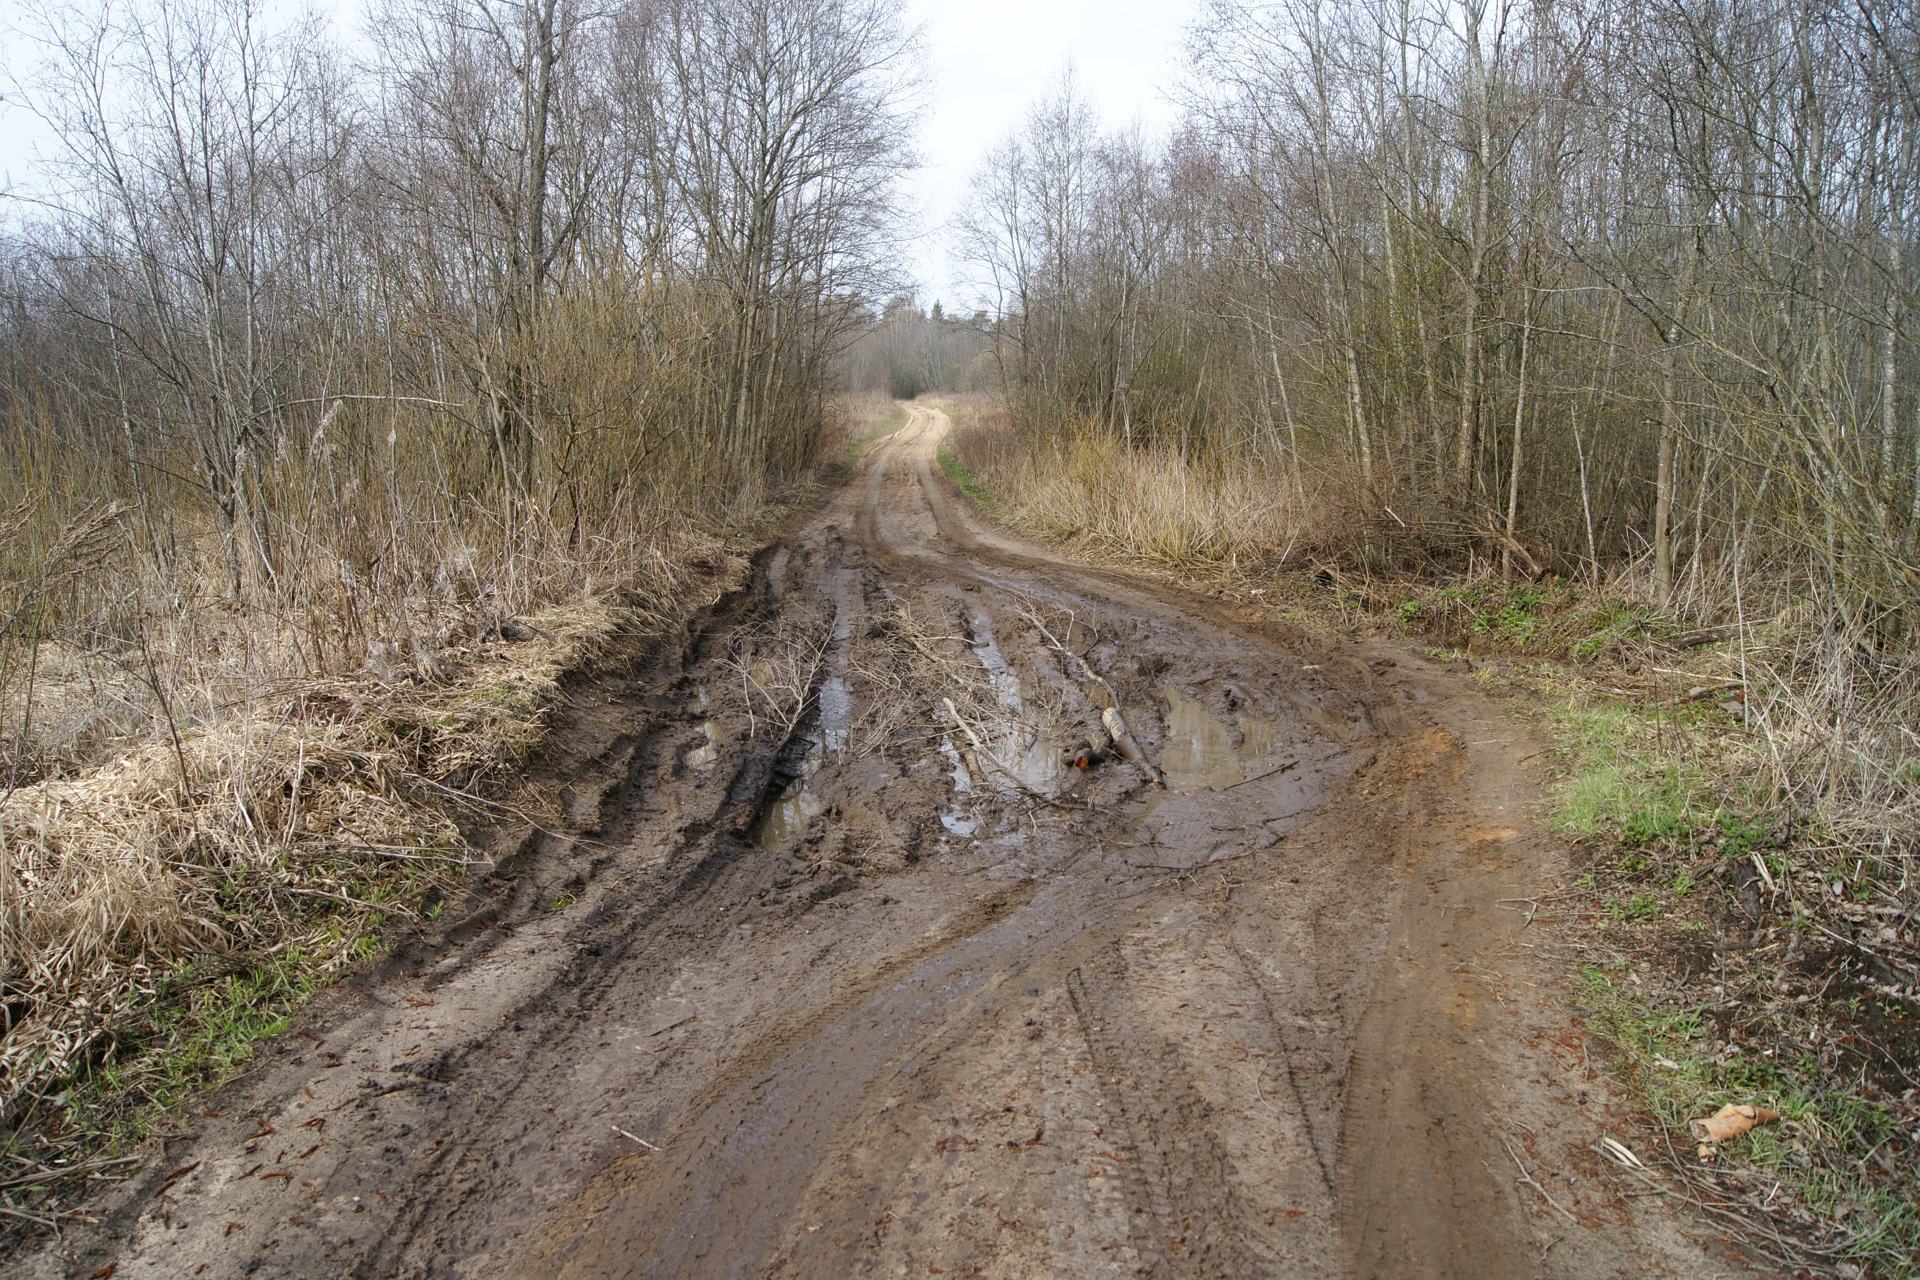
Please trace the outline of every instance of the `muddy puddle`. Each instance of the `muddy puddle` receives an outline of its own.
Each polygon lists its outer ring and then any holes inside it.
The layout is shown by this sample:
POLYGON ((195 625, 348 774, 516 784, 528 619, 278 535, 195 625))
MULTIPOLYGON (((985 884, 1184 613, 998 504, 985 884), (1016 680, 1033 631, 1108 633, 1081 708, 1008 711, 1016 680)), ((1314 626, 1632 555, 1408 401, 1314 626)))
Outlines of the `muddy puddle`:
POLYGON ((944 829, 951 835, 967 839, 978 833, 981 823, 972 811, 973 785, 971 773, 950 736, 943 736, 939 743, 941 752, 949 766, 953 789, 953 800, 938 810, 938 817, 944 829))
POLYGON ((782 852, 791 848, 803 838, 814 819, 826 810, 826 802, 807 786, 810 775, 791 781, 777 799, 764 808, 752 831, 752 840, 762 849, 769 852, 782 852))
POLYGON ((705 770, 711 768, 718 758, 718 747, 716 735, 716 723, 710 719, 702 722, 699 727, 703 737, 703 742, 683 754, 682 761, 685 766, 698 770, 705 770))
POLYGON ((969 618, 969 645, 984 671, 1002 713, 991 723, 971 726, 979 740, 972 743, 988 786, 1016 793, 1023 791, 1049 797, 1058 795, 1065 782, 1065 739, 1049 716, 1029 698, 1021 678, 1000 650, 989 615, 978 609, 969 618))
POLYGON ((1167 703, 1166 738, 1158 762, 1171 788, 1178 791, 1223 790, 1245 782, 1267 767, 1277 741, 1274 726, 1263 720, 1241 716, 1232 725, 1215 717, 1205 704, 1171 684, 1162 684, 1158 690, 1167 703))
POLYGON ((718 761, 718 722, 708 714, 711 710, 711 700, 705 686, 696 686, 691 709, 694 715, 706 717, 697 725, 702 736, 700 743, 682 753, 680 758, 682 767, 703 772, 711 768, 718 761))
POLYGON ((1061 737, 1041 726, 1025 722, 1017 722, 994 735, 984 744, 987 767, 983 770, 990 784, 1000 790, 1015 794, 1025 792, 1050 797, 1058 795, 1065 782, 1065 746, 1061 737))
POLYGON ((854 703, 849 681, 842 676, 832 676, 823 682, 818 697, 821 724, 822 746, 828 752, 841 752, 847 750, 854 703))
POLYGON ((841 757, 848 750, 855 704, 850 684, 845 675, 832 675, 823 680, 816 695, 816 713, 812 731, 803 738, 806 747, 798 771, 763 809, 750 832, 754 843, 767 852, 785 852, 804 839, 813 821, 828 809, 828 802, 809 785, 829 757, 841 757))
POLYGON ((813 790, 811 782, 827 758, 829 742, 836 738, 843 746, 847 733, 846 720, 829 721, 824 715, 813 734, 801 740, 806 746, 796 773, 791 774, 772 800, 765 804, 750 833, 754 843, 767 852, 785 852, 804 838, 812 822, 828 808, 827 801, 813 790))

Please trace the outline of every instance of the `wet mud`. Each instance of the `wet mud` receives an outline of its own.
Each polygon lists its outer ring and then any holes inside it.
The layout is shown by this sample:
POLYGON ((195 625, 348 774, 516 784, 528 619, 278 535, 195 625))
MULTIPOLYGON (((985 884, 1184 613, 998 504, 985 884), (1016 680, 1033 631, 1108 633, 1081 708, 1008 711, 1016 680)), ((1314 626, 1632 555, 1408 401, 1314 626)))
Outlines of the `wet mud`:
POLYGON ((983 527, 929 465, 945 418, 921 406, 803 526, 759 561, 752 585, 715 605, 646 666, 577 685, 544 771, 565 791, 565 822, 472 832, 496 864, 474 898, 385 971, 336 993, 169 1144, 150 1179, 100 1194, 101 1224, 18 1261, 22 1274, 146 1276, 1462 1276, 1739 1274, 1658 1205, 1634 1200, 1591 1152, 1612 1107, 1509 900, 1540 893, 1564 867, 1534 823, 1529 739, 1454 676, 1403 652, 1308 638, 1141 579, 1072 565, 983 527))

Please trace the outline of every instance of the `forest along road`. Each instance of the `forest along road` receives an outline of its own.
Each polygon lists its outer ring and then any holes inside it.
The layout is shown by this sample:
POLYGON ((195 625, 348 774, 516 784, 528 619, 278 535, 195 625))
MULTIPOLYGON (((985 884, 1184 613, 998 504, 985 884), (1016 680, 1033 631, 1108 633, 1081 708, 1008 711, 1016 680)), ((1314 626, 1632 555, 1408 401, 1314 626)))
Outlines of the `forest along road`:
POLYGON ((793 537, 760 558, 751 585, 718 602, 647 667, 577 684, 546 771, 564 785, 564 827, 481 833, 497 863, 461 919, 374 978, 333 993, 251 1073, 196 1110, 143 1179, 101 1194, 98 1226, 16 1262, 21 1274, 151 1276, 1451 1276, 1736 1274, 1594 1151, 1611 1102, 1542 979, 1525 904, 1564 873, 1563 853, 1536 832, 1526 732, 1482 702, 1469 681, 1400 649, 1323 646, 1148 580, 1071 565, 984 529, 936 470, 943 415, 918 405, 793 537))

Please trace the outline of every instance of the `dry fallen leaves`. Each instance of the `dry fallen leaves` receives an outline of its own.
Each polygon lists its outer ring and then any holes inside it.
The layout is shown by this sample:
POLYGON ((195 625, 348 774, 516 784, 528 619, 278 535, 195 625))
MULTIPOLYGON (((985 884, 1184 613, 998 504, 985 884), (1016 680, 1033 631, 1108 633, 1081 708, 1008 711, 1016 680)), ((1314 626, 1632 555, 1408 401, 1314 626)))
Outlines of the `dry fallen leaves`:
POLYGON ((1758 1125, 1778 1120, 1780 1116, 1778 1112, 1754 1106, 1729 1103, 1711 1117, 1689 1121, 1689 1128, 1700 1143, 1697 1154, 1703 1159, 1712 1159, 1718 1144, 1747 1133, 1758 1125))

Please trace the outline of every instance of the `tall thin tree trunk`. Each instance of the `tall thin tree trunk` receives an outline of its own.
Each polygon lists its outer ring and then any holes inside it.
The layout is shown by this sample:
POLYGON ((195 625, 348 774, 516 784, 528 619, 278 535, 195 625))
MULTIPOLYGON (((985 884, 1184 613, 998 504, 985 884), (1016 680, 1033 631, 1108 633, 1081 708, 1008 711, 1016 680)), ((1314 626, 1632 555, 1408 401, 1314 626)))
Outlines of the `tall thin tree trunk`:
POLYGON ((1372 435, 1364 401, 1360 375, 1358 354, 1351 340, 1343 337, 1342 347, 1345 365, 1349 410, 1356 435, 1363 484, 1371 494, 1374 484, 1374 464, 1372 435))
POLYGON ((1890 281, 1887 288, 1881 356, 1881 420, 1880 459, 1881 473, 1891 501, 1897 441, 1897 377, 1896 344, 1899 321, 1899 285, 1902 261, 1901 230, 1896 223, 1890 247, 1890 281))
POLYGON ((1531 299, 1522 298, 1522 337, 1513 426, 1505 527, 1507 545, 1502 548, 1502 576, 1510 576, 1512 567, 1512 547, 1516 542, 1523 446, 1523 431, 1528 383, 1528 366, 1532 342, 1531 299))
POLYGON ((1296 498, 1305 504, 1304 482, 1299 447, 1298 427, 1293 411, 1287 382, 1278 348, 1278 337, 1271 311, 1268 313, 1268 354, 1281 402, 1288 440, 1288 462, 1296 498))
POLYGON ((1490 250, 1492 183, 1492 152, 1485 58, 1481 42, 1482 0, 1467 0, 1467 86, 1465 107, 1472 121, 1473 143, 1469 158, 1469 173, 1471 209, 1466 281, 1468 315, 1463 337, 1461 406, 1455 444, 1455 481, 1463 495, 1470 498, 1478 489, 1478 439, 1481 395, 1484 385, 1482 339, 1486 267, 1490 250))
POLYGON ((1570 407, 1570 425, 1575 445, 1578 462, 1582 506, 1588 554, 1589 580, 1597 582, 1599 574, 1596 540, 1586 450, 1579 423, 1577 400, 1570 407))
POLYGON ((1665 329, 1664 342, 1656 484, 1656 501, 1653 540, 1655 567, 1655 607, 1663 612, 1671 606, 1674 586, 1674 554, 1672 531, 1677 447, 1680 428, 1677 400, 1677 375, 1679 328, 1675 322, 1665 329))

